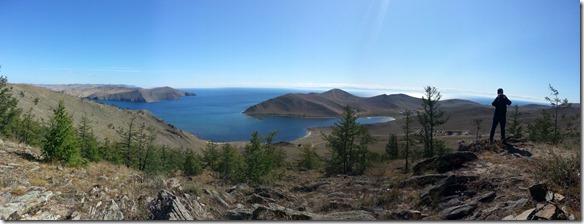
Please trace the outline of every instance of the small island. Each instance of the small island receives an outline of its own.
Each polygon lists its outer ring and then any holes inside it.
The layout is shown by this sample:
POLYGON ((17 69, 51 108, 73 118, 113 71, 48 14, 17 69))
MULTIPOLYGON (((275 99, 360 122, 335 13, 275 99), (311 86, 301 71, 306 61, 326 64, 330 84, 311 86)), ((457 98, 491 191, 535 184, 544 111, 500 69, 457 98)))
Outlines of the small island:
POLYGON ((178 99, 184 96, 196 96, 196 94, 179 90, 169 87, 160 87, 147 89, 125 85, 94 84, 68 84, 66 85, 41 85, 41 86, 52 90, 66 93, 77 97, 95 100, 127 101, 134 102, 145 102, 147 103, 178 99))

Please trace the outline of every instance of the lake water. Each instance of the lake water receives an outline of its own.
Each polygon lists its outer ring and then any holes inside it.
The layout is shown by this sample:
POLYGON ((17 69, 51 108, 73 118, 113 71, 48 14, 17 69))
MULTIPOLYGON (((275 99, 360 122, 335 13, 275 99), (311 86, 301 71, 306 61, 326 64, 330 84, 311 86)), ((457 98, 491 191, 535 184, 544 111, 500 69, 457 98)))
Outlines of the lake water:
MULTIPOLYGON (((175 126, 180 129, 187 131, 205 140, 217 142, 240 141, 249 141, 252 131, 257 131, 262 135, 267 135, 271 132, 278 130, 275 141, 291 141, 302 137, 308 134, 307 128, 331 126, 339 119, 333 118, 309 118, 269 116, 258 118, 245 115, 241 113, 249 107, 262 101, 288 93, 323 92, 319 91, 284 89, 229 88, 217 88, 215 89, 181 89, 190 92, 194 92, 198 96, 184 97, 177 100, 149 103, 142 103, 118 101, 98 101, 102 103, 116 106, 123 109, 139 110, 144 109, 150 111, 156 116, 175 126)), ((390 117, 372 117, 370 118, 360 118, 356 120, 362 124, 386 122, 394 119, 390 117)), ((351 92, 356 95, 360 94, 351 92)))

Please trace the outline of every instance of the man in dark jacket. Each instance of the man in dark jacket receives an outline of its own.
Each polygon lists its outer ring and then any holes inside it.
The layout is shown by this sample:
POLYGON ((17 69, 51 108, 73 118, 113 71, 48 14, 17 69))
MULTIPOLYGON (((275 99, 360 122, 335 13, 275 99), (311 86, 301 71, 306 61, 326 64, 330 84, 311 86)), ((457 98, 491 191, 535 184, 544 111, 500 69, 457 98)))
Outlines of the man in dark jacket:
POLYGON ((503 94, 503 89, 499 88, 497 91, 498 96, 496 97, 492 103, 493 104, 491 105, 495 107, 495 111, 493 119, 492 127, 490 133, 490 141, 491 145, 493 143, 493 139, 496 127, 500 123, 501 134, 501 138, 504 144, 505 142, 506 144, 505 137, 505 131, 506 119, 507 105, 511 105, 511 101, 503 94))

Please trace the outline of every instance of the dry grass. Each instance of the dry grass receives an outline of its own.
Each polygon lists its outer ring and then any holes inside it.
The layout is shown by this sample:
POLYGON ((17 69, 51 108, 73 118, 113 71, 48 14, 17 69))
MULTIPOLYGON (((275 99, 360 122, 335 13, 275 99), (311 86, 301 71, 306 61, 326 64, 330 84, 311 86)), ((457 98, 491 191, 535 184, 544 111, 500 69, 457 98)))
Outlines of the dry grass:
POLYGON ((581 188, 581 151, 573 151, 555 147, 551 147, 544 151, 546 153, 538 158, 534 164, 534 172, 536 180, 546 181, 553 188, 551 189, 564 195, 571 207, 575 207, 580 208, 581 188))
POLYGON ((14 186, 10 192, 13 196, 21 196, 27 193, 28 191, 26 187, 21 185, 17 185, 19 186, 14 186))

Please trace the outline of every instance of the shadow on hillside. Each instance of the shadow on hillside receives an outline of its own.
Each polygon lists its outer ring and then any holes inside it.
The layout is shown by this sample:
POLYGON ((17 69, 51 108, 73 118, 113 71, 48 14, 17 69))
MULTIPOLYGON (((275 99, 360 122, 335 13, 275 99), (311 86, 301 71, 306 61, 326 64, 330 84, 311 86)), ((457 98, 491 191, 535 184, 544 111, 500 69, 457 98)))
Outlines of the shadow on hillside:
POLYGON ((515 147, 514 145, 508 144, 507 143, 506 148, 507 152, 516 156, 521 157, 531 157, 532 155, 532 153, 515 147))

